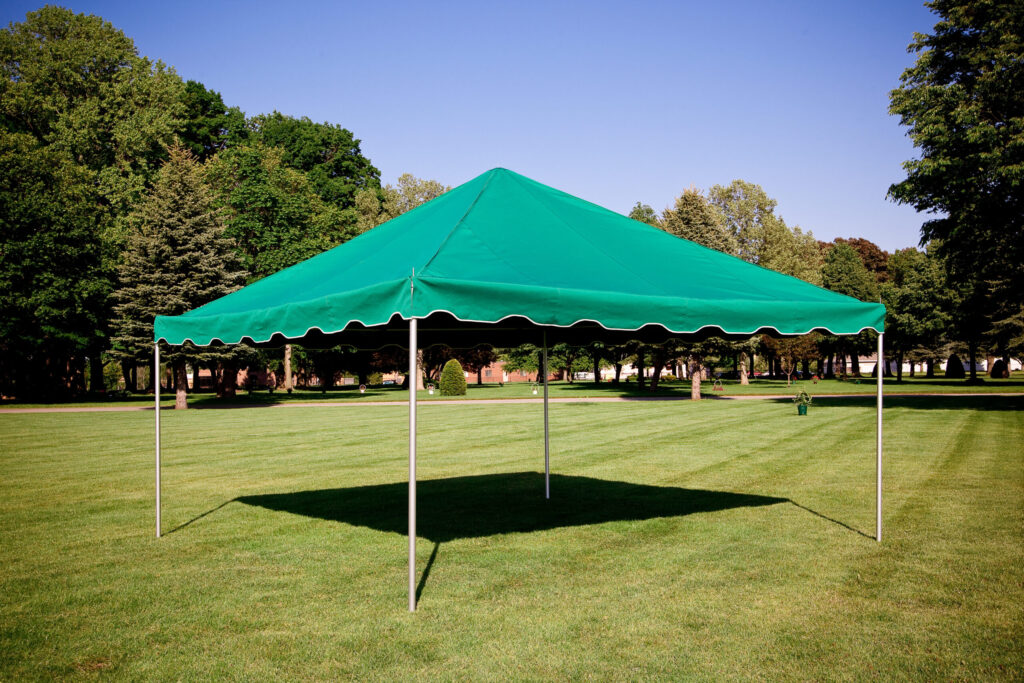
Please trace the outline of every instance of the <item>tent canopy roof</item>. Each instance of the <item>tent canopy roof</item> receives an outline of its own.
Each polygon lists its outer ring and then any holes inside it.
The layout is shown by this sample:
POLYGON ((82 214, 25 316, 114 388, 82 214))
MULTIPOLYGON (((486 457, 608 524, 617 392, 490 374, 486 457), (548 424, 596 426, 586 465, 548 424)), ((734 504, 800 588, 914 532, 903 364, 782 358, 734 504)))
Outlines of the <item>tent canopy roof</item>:
POLYGON ((498 167, 348 242, 180 316, 157 316, 154 337, 174 345, 248 342, 274 345, 297 339, 312 345, 346 343, 371 349, 401 339, 402 319, 421 318, 421 334, 435 329, 473 345, 501 332, 500 345, 536 340, 536 326, 547 326, 552 340, 588 337, 657 338, 671 336, 745 336, 761 332, 788 335, 818 330, 851 335, 866 329, 883 330, 885 308, 880 304, 860 302, 683 239, 498 167))

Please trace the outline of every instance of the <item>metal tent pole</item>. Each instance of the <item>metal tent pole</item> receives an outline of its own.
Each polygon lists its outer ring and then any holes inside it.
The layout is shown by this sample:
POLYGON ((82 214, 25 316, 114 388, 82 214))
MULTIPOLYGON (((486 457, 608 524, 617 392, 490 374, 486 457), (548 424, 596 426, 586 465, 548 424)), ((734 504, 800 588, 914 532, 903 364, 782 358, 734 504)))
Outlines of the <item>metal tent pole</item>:
POLYGON ((161 537, 161 439, 160 416, 160 355, 159 342, 154 343, 154 375, 153 380, 155 399, 155 478, 156 500, 156 537, 161 537))
POLYGON ((409 477, 408 500, 408 608, 410 612, 416 611, 416 568, 415 559, 416 537, 416 429, 417 425, 416 410, 416 393, 418 376, 417 327, 417 321, 414 317, 410 320, 409 331, 409 477))
POLYGON ((546 337, 546 329, 542 334, 543 341, 542 364, 544 395, 544 447, 545 469, 545 498, 550 500, 550 467, 549 444, 549 399, 548 376, 548 361, 546 337))
POLYGON ((881 542, 882 538, 882 449, 883 427, 882 421, 883 399, 883 382, 884 368, 883 333, 879 333, 878 338, 877 361, 876 371, 877 377, 876 454, 876 541, 881 542))

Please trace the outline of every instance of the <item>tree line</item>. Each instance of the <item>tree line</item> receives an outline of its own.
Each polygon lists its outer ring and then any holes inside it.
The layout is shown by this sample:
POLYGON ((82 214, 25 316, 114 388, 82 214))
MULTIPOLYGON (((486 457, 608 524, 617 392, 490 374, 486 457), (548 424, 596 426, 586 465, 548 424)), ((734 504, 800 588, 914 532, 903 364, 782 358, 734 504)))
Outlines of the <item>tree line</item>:
MULTIPOLYGON (((444 192, 442 183, 405 176, 387 187, 350 130, 276 112, 248 116, 200 82, 183 80, 173 69, 139 54, 131 39, 100 18, 48 5, 0 32, 0 333, 0 395, 49 400, 117 386, 146 392, 161 373, 152 367, 152 322, 156 314, 177 315, 352 238, 444 192)), ((922 157, 905 163, 907 178, 889 188, 890 197, 935 215, 923 225, 921 246, 888 254, 863 237, 820 242, 808 231, 787 224, 762 186, 741 180, 706 190, 686 189, 661 213, 639 202, 629 215, 685 239, 856 298, 887 304, 887 345, 896 358, 925 364, 930 375, 936 361, 964 351, 973 361, 980 354, 1007 359, 1024 354, 1024 267, 1020 171, 1024 163, 1023 13, 1017 4, 995 0, 987 3, 930 2, 940 19, 932 35, 919 35, 909 48, 919 56, 891 95, 891 110, 907 128, 922 157)), ((633 364, 653 370, 652 386, 669 366, 693 379, 695 396, 709 368, 733 372, 744 382, 757 355, 774 375, 791 376, 799 369, 826 375, 859 375, 858 356, 874 348, 872 332, 852 337, 813 334, 798 338, 690 343, 562 346, 551 349, 551 366, 567 373, 633 364)), ((208 368, 219 394, 233 393, 240 368, 317 380, 325 388, 345 373, 365 384, 375 373, 406 367, 401 351, 313 350, 186 347, 168 349, 169 384, 184 393, 187 371, 208 368)), ((452 355, 476 372, 498 357, 495 349, 456 350, 437 348, 424 351, 424 367, 432 379, 452 355)), ((501 349, 507 369, 536 370, 537 348, 501 349)))
MULTIPOLYGON (((343 242, 446 190, 439 183, 403 176, 395 186, 386 186, 350 130, 276 112, 248 116, 200 82, 184 80, 160 61, 140 55, 132 40, 102 18, 48 5, 0 31, 0 299, 0 395, 50 400, 104 389, 110 360, 120 364, 123 385, 131 389, 152 389, 152 321, 156 314, 178 314, 343 242)), ((236 369, 269 360, 253 349, 199 349, 184 346, 167 356, 177 378, 187 365, 212 367, 223 390, 233 391, 236 369)), ((296 361, 313 365, 321 359, 299 352, 296 361)))

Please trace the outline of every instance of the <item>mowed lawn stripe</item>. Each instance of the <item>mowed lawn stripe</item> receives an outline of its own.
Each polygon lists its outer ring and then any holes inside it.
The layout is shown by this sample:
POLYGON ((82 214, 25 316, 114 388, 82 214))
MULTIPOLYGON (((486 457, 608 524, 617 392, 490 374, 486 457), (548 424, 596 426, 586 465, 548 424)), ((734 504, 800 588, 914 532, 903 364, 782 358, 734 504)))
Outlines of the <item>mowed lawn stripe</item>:
POLYGON ((70 677, 96 669, 113 678, 311 679, 658 678, 711 680, 762 678, 1021 678, 1024 487, 1019 443, 1024 439, 1024 401, 981 398, 975 410, 947 410, 941 402, 896 403, 886 412, 886 543, 865 538, 874 528, 874 412, 869 403, 814 405, 805 419, 787 401, 552 405, 552 502, 542 501, 543 419, 539 405, 427 407, 422 410, 419 575, 436 551, 416 615, 405 613, 405 413, 402 408, 193 411, 165 414, 165 529, 173 533, 153 539, 152 413, 0 416, 0 678, 70 677))

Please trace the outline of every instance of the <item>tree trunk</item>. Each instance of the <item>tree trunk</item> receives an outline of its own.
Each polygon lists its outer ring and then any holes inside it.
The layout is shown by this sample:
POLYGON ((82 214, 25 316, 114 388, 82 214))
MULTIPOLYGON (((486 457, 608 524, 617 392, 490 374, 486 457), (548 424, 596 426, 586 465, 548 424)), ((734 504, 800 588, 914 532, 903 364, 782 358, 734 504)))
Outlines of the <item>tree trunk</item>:
POLYGON ((929 358, 926 362, 925 366, 926 374, 926 378, 934 378, 934 360, 929 358))
POLYGON ((903 367, 903 352, 899 351, 896 355, 897 369, 896 368, 897 379, 897 383, 902 383, 903 367))
POLYGON ((613 383, 617 385, 620 381, 621 372, 622 368, 622 363, 615 363, 614 366, 614 373, 615 371, 613 383))
POLYGON ((810 373, 810 360, 805 358, 802 362, 802 369, 803 379, 805 380, 809 377, 810 373))
POLYGON ((133 392, 135 388, 132 375, 133 373, 133 367, 129 361, 121 361, 120 364, 126 391, 133 392))
POLYGON ((969 342, 969 351, 970 373, 969 381, 972 383, 977 383, 976 363, 977 351, 977 344, 976 340, 972 339, 969 342))
POLYGON ((916 362, 912 361, 909 365, 909 375, 910 379, 915 377, 915 372, 916 362))
POLYGON ((594 380, 595 384, 600 384, 601 380, 600 371, 600 357, 598 354, 594 354, 593 358, 593 362, 594 380))
POLYGON ((639 388, 644 388, 645 382, 645 367, 641 360, 634 366, 638 369, 637 379, 639 388))
POLYGON ((483 367, 481 366, 482 367, 478 367, 476 374, 477 374, 477 385, 482 385, 483 367))
POLYGON ((701 400, 701 366, 699 360, 691 357, 689 360, 689 366, 691 381, 691 400, 701 400))
POLYGON ((284 369, 284 387, 287 393, 291 393, 294 387, 292 373, 292 344, 286 344, 284 348, 284 359, 283 363, 284 369))
POLYGON ((655 361, 652 367, 652 374, 649 389, 651 391, 656 391, 660 380, 661 372, 664 366, 659 361, 655 361))
POLYGON ((861 377, 859 362, 859 354, 855 352, 851 354, 851 375, 858 378, 861 377))
POLYGON ((226 363, 222 365, 220 388, 219 396, 225 398, 232 398, 236 396, 237 392, 237 382, 238 368, 232 363, 226 363))
POLYGON ((183 410, 188 408, 187 403, 187 372, 185 360, 179 360, 173 363, 173 368, 175 380, 175 410, 183 410))
POLYGON ((741 352, 739 355, 739 376, 741 385, 749 385, 749 381, 746 360, 746 352, 741 352))

